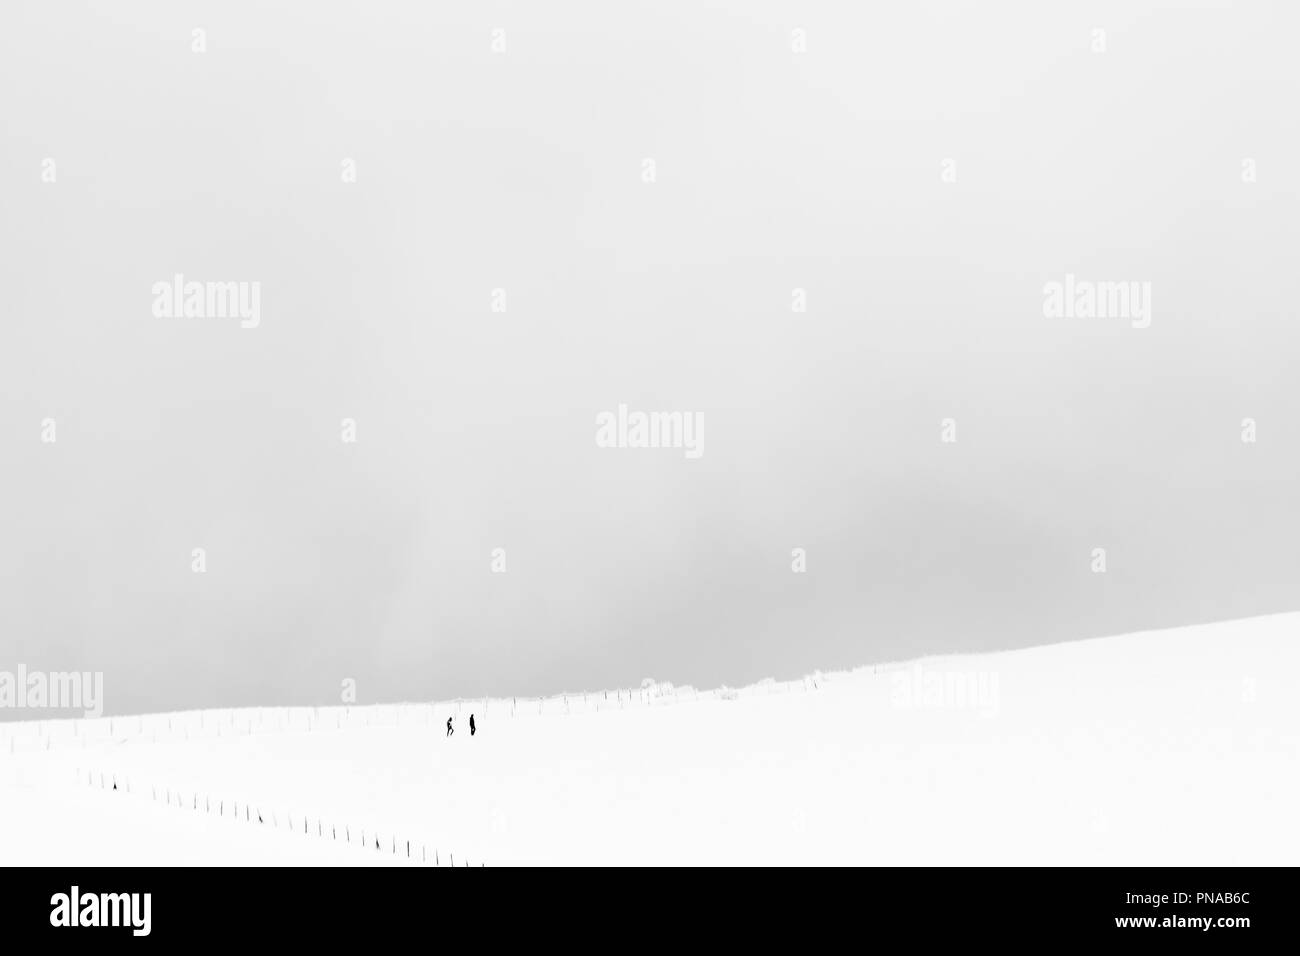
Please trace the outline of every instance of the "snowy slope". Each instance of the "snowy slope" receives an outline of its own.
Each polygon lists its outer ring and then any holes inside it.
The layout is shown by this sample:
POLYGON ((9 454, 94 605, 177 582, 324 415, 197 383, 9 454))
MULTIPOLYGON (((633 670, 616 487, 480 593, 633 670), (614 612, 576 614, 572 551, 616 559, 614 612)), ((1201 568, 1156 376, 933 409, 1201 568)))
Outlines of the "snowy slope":
POLYGON ((1300 771, 1300 706, 1294 687, 1300 656, 1300 615, 1289 614, 986 655, 925 660, 744 689, 735 700, 704 690, 660 696, 624 691, 550 699, 390 707, 245 711, 0 726, 0 841, 6 863, 207 863, 396 864, 418 863, 523 864, 861 863, 870 864, 1294 864, 1300 860, 1300 829, 1294 822, 1300 771), (459 708, 455 737, 445 738, 442 723, 459 708), (471 740, 466 719, 473 710, 480 732, 471 740))

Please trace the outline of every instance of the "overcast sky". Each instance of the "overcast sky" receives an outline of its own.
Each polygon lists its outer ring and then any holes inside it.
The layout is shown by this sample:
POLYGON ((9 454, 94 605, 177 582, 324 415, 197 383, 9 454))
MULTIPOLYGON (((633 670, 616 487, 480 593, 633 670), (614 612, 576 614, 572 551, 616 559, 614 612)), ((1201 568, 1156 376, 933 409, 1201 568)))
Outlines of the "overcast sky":
POLYGON ((107 714, 215 706, 337 703, 349 677, 361 703, 628 686, 647 676, 708 687, 925 654, 1021 646, 1300 608, 1300 383, 1296 380, 1300 169, 1293 42, 1300 17, 1293 3, 713 3, 399 3, 6 3, 0 54, 0 669, 103 670, 107 714), (260 284, 259 320, 156 315, 153 287, 174 277, 260 284), (597 447, 596 417, 621 405, 703 422, 701 450, 597 447), (1044 287, 1067 277, 1149 289, 1148 316, 1048 317, 1044 287))

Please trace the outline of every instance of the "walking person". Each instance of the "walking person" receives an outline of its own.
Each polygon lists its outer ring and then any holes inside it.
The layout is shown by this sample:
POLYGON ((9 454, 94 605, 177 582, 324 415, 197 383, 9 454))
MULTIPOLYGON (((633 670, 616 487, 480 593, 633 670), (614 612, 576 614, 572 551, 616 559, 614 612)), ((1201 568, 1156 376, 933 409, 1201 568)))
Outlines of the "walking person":
POLYGON ((449 737, 453 735, 454 731, 452 723, 454 718, 448 717, 446 724, 446 736, 449 737))
POLYGON ((476 727, 473 713, 471 714, 469 720, 469 725, 471 736, 475 735, 476 731, 476 727))

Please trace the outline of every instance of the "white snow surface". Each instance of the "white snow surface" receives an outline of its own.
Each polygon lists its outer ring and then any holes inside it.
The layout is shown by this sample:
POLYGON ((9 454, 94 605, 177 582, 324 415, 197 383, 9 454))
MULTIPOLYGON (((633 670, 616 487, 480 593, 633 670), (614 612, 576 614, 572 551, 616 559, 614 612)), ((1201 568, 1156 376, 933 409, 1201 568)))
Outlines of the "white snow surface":
POLYGON ((652 688, 528 698, 361 707, 252 709, 0 724, 0 861, 12 865, 269 865, 798 864, 1293 865, 1300 861, 1300 696, 1300 614, 1285 614, 991 654, 930 658, 742 688, 737 692, 652 688), (455 713, 455 736, 445 737, 444 720, 455 713))

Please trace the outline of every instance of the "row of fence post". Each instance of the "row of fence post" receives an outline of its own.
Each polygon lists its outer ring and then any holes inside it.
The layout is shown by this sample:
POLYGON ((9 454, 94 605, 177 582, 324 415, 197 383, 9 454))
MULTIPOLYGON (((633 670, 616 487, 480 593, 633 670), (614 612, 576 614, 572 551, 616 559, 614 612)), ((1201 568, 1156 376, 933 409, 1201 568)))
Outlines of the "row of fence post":
MULTIPOLYGON (((84 775, 87 785, 93 787, 97 781, 101 790, 132 793, 130 777, 121 777, 121 787, 117 775, 102 771, 86 770, 84 775)), ((183 791, 169 787, 160 788, 154 783, 150 788, 152 801, 156 802, 161 791, 164 805, 184 808, 183 791)), ((247 799, 243 804, 243 818, 245 822, 263 825, 267 823, 261 807, 254 807, 247 799)), ((390 855, 399 856, 399 838, 394 833, 388 842, 390 855)), ((317 839, 325 839, 324 819, 318 816, 316 831, 317 839)), ((301 817, 303 834, 311 835, 310 816, 305 814, 301 817)), ((413 841, 404 839, 405 858, 413 860, 413 841)), ((212 808, 211 795, 203 793, 204 812, 210 815, 212 808)), ((240 802, 232 798, 232 819, 240 819, 240 802)), ((197 811, 200 791, 191 790, 191 810, 197 811)), ((420 843, 420 863, 428 863, 427 844, 420 843)), ((359 846, 369 849, 364 828, 359 828, 359 846)), ((286 814, 286 828, 291 832, 297 832, 291 813, 286 814)), ((351 825, 344 824, 345 843, 352 846, 351 825)), ((279 814, 274 811, 270 814, 272 829, 279 829, 279 814)), ((331 822, 329 838, 337 842, 338 824, 331 822)), ((224 818, 225 797, 217 802, 218 816, 224 818)), ((379 833, 373 833, 375 851, 382 852, 379 833)), ((435 847, 435 865, 440 865, 440 851, 435 847)), ((77 780, 83 777, 82 768, 76 768, 77 780)), ((461 857, 465 866, 470 865, 467 858, 461 857)), ((449 859, 454 867, 454 854, 450 854, 449 859)))

